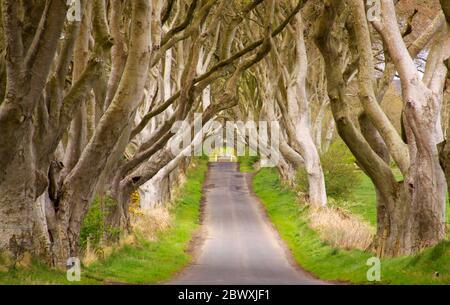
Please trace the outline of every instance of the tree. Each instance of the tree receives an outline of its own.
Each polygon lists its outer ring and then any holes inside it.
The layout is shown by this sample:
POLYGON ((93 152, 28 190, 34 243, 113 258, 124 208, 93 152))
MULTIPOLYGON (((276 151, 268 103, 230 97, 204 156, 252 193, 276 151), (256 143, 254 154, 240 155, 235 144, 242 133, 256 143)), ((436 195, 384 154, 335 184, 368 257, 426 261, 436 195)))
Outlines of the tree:
POLYGON ((436 123, 439 112, 439 89, 444 80, 439 69, 430 68, 435 77, 432 83, 427 84, 419 80, 418 73, 410 55, 419 44, 423 48, 432 36, 430 32, 436 32, 433 24, 421 36, 409 51, 405 45, 396 21, 393 3, 389 1, 382 1, 382 24, 374 24, 382 36, 385 45, 402 82, 405 124, 407 140, 405 144, 382 111, 374 87, 374 69, 370 34, 363 4, 358 1, 349 1, 349 7, 344 6, 344 1, 333 1, 325 4, 323 13, 316 35, 316 42, 324 57, 328 81, 328 89, 333 113, 339 133, 356 158, 359 164, 372 180, 377 190, 377 234, 376 247, 381 255, 401 255, 413 253, 425 247, 434 245, 444 238, 445 230, 445 202, 444 175, 439 163, 436 145, 439 141, 439 127, 436 123), (339 44, 346 40, 346 34, 356 43, 354 47, 358 52, 358 77, 360 100, 371 129, 358 129, 349 116, 349 102, 345 92, 349 76, 352 72, 339 52, 339 44), (379 148, 380 143, 385 146, 403 174, 404 180, 397 182, 388 164, 386 157, 379 148), (347 28, 343 26, 348 19, 353 23, 347 28), (363 134, 363 130, 371 132, 363 134))
MULTIPOLYGON (((201 118, 206 123, 222 111, 237 104, 236 92, 242 73, 263 59, 271 48, 269 37, 278 35, 290 22, 302 5, 301 0, 276 28, 265 31, 260 37, 245 44, 234 44, 240 37, 239 26, 249 22, 246 17, 264 1, 258 0, 243 4, 220 1, 190 1, 134 0, 127 2, 112 0, 107 7, 104 0, 81 1, 82 21, 65 21, 67 6, 64 0, 50 1, 36 1, 35 6, 26 1, 2 1, 2 17, 4 38, 2 48, 7 56, 1 64, 5 98, 0 104, 0 166, 0 213, 1 217, 0 250, 11 252, 18 260, 25 251, 39 256, 52 265, 63 267, 67 257, 77 255, 80 226, 95 196, 107 194, 117 201, 110 218, 111 225, 126 229, 128 224, 128 203, 131 193, 155 176, 161 179, 180 166, 184 156, 172 154, 169 143, 177 138, 170 131, 174 122, 191 118, 194 112, 200 109, 199 97, 208 102, 201 118), (213 102, 208 93, 214 84, 224 89, 222 99, 213 102), (230 15, 222 14, 225 8, 230 15)), ((265 12, 262 23, 272 24, 274 1, 260 9, 265 12)))

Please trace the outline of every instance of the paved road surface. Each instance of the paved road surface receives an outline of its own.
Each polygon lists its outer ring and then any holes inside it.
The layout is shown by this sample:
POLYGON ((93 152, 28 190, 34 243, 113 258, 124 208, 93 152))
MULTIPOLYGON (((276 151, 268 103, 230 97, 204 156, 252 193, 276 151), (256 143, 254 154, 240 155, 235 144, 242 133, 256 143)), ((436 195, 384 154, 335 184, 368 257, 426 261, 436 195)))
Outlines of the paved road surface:
POLYGON ((279 238, 268 222, 259 203, 248 189, 245 174, 238 171, 237 163, 211 163, 206 183, 204 230, 205 239, 200 249, 195 262, 184 270, 171 284, 323 284, 291 264, 279 238))

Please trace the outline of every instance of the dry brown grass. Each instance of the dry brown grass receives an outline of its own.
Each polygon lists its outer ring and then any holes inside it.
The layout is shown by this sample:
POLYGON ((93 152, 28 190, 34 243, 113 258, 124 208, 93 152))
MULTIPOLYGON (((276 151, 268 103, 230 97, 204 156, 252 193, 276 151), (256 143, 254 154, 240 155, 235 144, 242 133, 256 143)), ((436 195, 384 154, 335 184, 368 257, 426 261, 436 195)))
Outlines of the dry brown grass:
POLYGON ((373 228, 367 223, 358 217, 351 214, 341 209, 333 207, 328 207, 326 208, 311 208, 309 212, 309 219, 311 227, 318 232, 322 239, 327 241, 334 247, 344 249, 356 249, 367 250, 370 246, 372 242, 374 234, 373 228))
POLYGON ((146 210, 140 210, 132 214, 132 223, 133 233, 129 234, 123 234, 116 243, 109 245, 100 245, 100 247, 95 248, 91 247, 89 240, 82 260, 87 267, 100 259, 104 259, 111 255, 115 251, 120 249, 126 245, 131 245, 136 244, 137 240, 136 234, 139 234, 149 241, 156 241, 158 233, 170 228, 172 218, 168 207, 162 206, 155 206, 154 208, 146 210))
POLYGON ((30 252, 25 252, 16 257, 14 257, 12 253, 8 251, 0 251, 0 272, 6 272, 12 268, 26 269, 32 266, 33 256, 30 252))
POLYGON ((4 251, 0 251, 0 272, 6 272, 14 265, 14 261, 12 259, 12 255, 8 252, 4 251))
POLYGON ((151 241, 157 240, 157 233, 165 230, 170 227, 172 219, 170 212, 168 207, 160 205, 159 205, 147 210, 141 210, 141 213, 134 218, 133 225, 134 230, 141 233, 145 238, 151 241))
MULTIPOLYGON (((163 204, 154 205, 151 209, 141 209, 138 202, 130 206, 130 213, 132 229, 132 234, 122 234, 117 243, 110 245, 102 245, 98 248, 94 249, 88 244, 82 260, 84 264, 88 266, 100 259, 104 259, 111 255, 115 251, 120 249, 126 245, 132 245, 137 243, 137 234, 150 241, 156 241, 158 233, 166 230, 171 226, 172 218, 171 209, 174 203, 175 202, 167 202, 163 204)), ((181 187, 186 181, 186 176, 181 173, 175 187, 172 187, 171 198, 177 198, 181 189, 181 187)), ((190 166, 195 167, 195 162, 190 166)))
POLYGON ((84 253, 83 258, 82 260, 84 265, 88 266, 98 260, 98 253, 92 247, 89 240, 87 242, 86 249, 84 253))

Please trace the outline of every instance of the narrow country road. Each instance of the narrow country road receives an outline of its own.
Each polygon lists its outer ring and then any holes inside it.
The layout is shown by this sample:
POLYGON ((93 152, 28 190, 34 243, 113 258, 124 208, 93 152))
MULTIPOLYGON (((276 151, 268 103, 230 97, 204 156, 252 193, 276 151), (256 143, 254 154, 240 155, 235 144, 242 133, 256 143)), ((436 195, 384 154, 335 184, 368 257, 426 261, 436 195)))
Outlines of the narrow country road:
POLYGON ((248 188, 246 173, 239 173, 237 163, 224 163, 211 163, 205 185, 205 204, 203 228, 204 241, 196 256, 196 261, 188 267, 174 280, 169 284, 324 284, 292 264, 280 239, 268 221, 261 205, 248 188))

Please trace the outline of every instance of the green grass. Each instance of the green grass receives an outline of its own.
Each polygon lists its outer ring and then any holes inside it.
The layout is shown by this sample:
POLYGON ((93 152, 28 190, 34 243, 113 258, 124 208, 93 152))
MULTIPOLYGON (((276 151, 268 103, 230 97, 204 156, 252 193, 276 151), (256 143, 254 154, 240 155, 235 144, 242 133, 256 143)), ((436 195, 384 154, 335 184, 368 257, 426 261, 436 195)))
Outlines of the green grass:
MULTIPOLYGON (((374 254, 357 250, 348 251, 336 249, 320 239, 319 235, 309 227, 307 220, 307 206, 298 202, 293 191, 281 186, 276 169, 264 169, 258 172, 253 181, 254 190, 264 204, 269 216, 283 239, 291 250, 298 263, 305 269, 321 279, 328 280, 370 284, 365 276, 369 267, 366 263, 367 259, 375 255, 374 254)), ((388 284, 437 284, 450 283, 450 242, 446 241, 435 247, 424 251, 414 256, 383 259, 381 266, 381 283, 388 284), (434 276, 437 271, 440 277, 434 276)), ((363 181, 362 189, 358 191, 358 198, 365 203, 360 207, 354 208, 353 212, 358 213, 370 221, 375 216, 374 193, 370 194, 369 182, 363 181), (373 203, 373 209, 367 211, 364 207, 368 207, 373 203)))
POLYGON ((89 278, 82 278, 82 282, 71 282, 67 281, 66 277, 66 273, 51 269, 47 266, 37 261, 33 261, 31 265, 25 268, 12 268, 7 271, 0 271, 0 284, 7 285, 23 285, 31 285, 62 284, 66 284, 70 285, 83 283, 84 284, 95 284, 99 283, 97 280, 89 278))
POLYGON ((259 160, 259 156, 249 156, 248 154, 248 150, 247 148, 245 155, 246 156, 240 156, 238 157, 238 161, 240 165, 240 171, 243 172, 255 172, 254 164, 259 160))
POLYGON ((376 204, 375 189, 370 179, 367 175, 361 173, 361 183, 353 195, 356 203, 351 205, 347 208, 351 212, 360 215, 372 225, 376 227, 376 204))
MULTIPOLYGON (((186 250, 193 233, 198 226, 199 207, 202 186, 207 165, 206 160, 202 159, 195 168, 189 169, 187 181, 182 188, 172 212, 174 217, 173 226, 169 229, 160 233, 156 242, 149 242, 140 237, 138 245, 128 245, 116 251, 106 259, 83 269, 81 282, 67 282, 65 273, 53 270, 35 261, 30 267, 0 272, 0 283, 5 284, 102 284, 106 282, 135 283, 158 283, 169 279, 189 263, 191 259, 186 250)), ((345 281, 356 283, 367 283, 366 274, 368 267, 365 262, 374 254, 357 250, 347 251, 336 249, 321 240, 317 233, 308 226, 307 217, 307 206, 297 202, 294 192, 281 186, 276 169, 265 168, 258 172, 253 181, 254 190, 265 206, 272 221, 291 250, 295 258, 303 268, 311 272, 321 279, 345 281)), ((382 283, 403 284, 435 284, 450 283, 450 242, 446 241, 435 247, 424 251, 415 256, 386 259, 382 261, 382 283), (434 276, 437 271, 441 276, 434 276)), ((375 195, 373 187, 368 177, 364 175, 361 185, 355 193, 355 203, 348 206, 350 211, 361 216, 374 225, 376 220, 375 195)), ((252 171, 255 158, 241 158, 241 170, 252 171)), ((447 208, 447 217, 450 214, 447 208)))
POLYGON ((81 282, 72 283, 66 280, 66 274, 56 271, 36 262, 26 269, 14 269, 7 272, 0 272, 0 283, 5 284, 102 284, 106 282, 131 283, 157 283, 171 278, 191 261, 191 257, 186 251, 193 234, 198 226, 199 214, 199 206, 202 194, 201 192, 205 173, 207 169, 207 163, 205 159, 201 159, 196 166, 188 171, 186 183, 182 186, 180 193, 172 211, 173 219, 172 226, 167 230, 158 234, 158 239, 154 242, 150 242, 142 238, 138 238, 138 243, 134 245, 127 245, 115 251, 103 261, 95 262, 87 268, 83 268, 81 275, 81 282))

